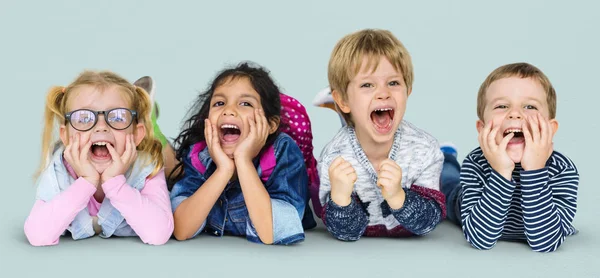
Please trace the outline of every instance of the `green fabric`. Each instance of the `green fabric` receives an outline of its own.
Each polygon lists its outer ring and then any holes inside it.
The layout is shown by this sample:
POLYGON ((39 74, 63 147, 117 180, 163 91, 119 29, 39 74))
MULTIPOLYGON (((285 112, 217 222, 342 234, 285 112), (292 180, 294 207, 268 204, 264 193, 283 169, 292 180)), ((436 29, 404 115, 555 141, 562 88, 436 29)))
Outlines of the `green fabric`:
POLYGON ((155 101, 154 105, 154 109, 153 107, 151 117, 153 127, 154 135, 154 137, 160 141, 163 147, 163 148, 168 144, 168 140, 167 139, 161 131, 160 128, 157 123, 157 119, 156 112, 158 108, 158 105, 155 101))

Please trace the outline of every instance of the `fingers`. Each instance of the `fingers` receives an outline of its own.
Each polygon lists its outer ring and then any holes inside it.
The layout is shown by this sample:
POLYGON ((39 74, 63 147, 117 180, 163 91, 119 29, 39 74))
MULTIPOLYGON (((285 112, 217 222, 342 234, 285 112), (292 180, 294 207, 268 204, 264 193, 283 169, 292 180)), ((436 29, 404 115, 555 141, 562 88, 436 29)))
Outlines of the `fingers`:
POLYGON ((522 125, 521 127, 525 141, 526 146, 530 146, 532 142, 533 139, 528 127, 528 121, 526 120, 524 121, 522 121, 522 125))
POLYGON ((498 146, 500 150, 506 150, 507 146, 507 145, 514 136, 514 134, 515 133, 511 132, 503 138, 499 146, 498 146))
POLYGON ((120 157, 112 145, 108 144, 106 146, 111 156, 111 158, 113 161, 114 162, 120 162, 120 157))
MULTIPOLYGON (((132 147, 134 144, 132 140, 133 136, 134 135, 129 134, 127 136, 126 134, 126 139, 125 150, 123 154, 120 158, 123 162, 129 162, 133 153, 133 147, 132 147)), ((113 156, 113 160, 115 159, 113 156)))
POLYGON ((337 168, 341 163, 345 162, 345 160, 340 156, 339 156, 335 159, 334 159, 330 165, 329 169, 330 173, 332 170, 337 168))
POLYGON ((263 109, 259 109, 260 119, 262 124, 260 134, 262 134, 265 140, 269 133, 269 125, 267 120, 263 109))
POLYGON ((534 142, 539 142, 540 138, 540 123, 538 120, 537 115, 535 116, 529 116, 527 117, 530 124, 531 128, 532 137, 534 142))
POLYGON ((254 112, 254 123, 256 127, 257 135, 262 137, 264 129, 264 124, 262 118, 264 118, 265 117, 261 114, 261 110, 259 109, 255 109, 254 112))
POLYGON ((80 138, 79 134, 75 134, 71 150, 71 154, 72 158, 79 160, 79 138, 80 138))
POLYGON ((207 145, 209 148, 210 149, 212 138, 212 129, 210 121, 207 119, 205 119, 204 122, 205 126, 204 131, 205 141, 207 145))
POLYGON ((496 150, 497 143, 496 142, 496 137, 501 125, 496 126, 498 127, 494 127, 488 135, 487 142, 488 140, 488 145, 491 149, 492 150, 496 150))
MULTIPOLYGON (((255 121, 256 123, 256 116, 254 117, 250 117, 246 118, 247 125, 249 128, 248 138, 249 137, 258 135, 257 134, 257 127, 255 121)), ((257 112, 255 109, 255 116, 257 112)))
POLYGON ((488 152, 490 148, 488 139, 492 124, 492 123, 490 120, 484 127, 480 133, 479 136, 480 145, 484 152, 488 152))
POLYGON ((88 141, 82 148, 80 153, 79 154, 79 160, 80 162, 87 161, 88 159, 89 152, 93 141, 89 140, 88 141))
POLYGON ((542 142, 549 143, 551 141, 549 121, 545 120, 542 115, 538 112, 536 116, 540 125, 540 140, 542 140, 542 142))

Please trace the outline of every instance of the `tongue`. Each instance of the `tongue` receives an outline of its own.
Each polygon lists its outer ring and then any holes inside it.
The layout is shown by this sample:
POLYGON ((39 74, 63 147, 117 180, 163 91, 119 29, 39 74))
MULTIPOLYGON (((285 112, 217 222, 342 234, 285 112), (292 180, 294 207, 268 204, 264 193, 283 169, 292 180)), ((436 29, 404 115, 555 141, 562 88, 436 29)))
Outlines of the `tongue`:
POLYGON ((240 136, 239 134, 226 134, 223 136, 223 140, 226 142, 233 142, 237 140, 240 136))
POLYGON ((100 157, 107 157, 109 154, 109 152, 106 146, 94 146, 92 151, 95 156, 100 157))
POLYGON ((373 112, 371 118, 375 125, 379 128, 385 128, 390 124, 391 120, 390 116, 388 112, 373 112))
POLYGON ((513 137, 509 142, 509 144, 514 144, 523 143, 525 141, 524 138, 525 137, 513 137))

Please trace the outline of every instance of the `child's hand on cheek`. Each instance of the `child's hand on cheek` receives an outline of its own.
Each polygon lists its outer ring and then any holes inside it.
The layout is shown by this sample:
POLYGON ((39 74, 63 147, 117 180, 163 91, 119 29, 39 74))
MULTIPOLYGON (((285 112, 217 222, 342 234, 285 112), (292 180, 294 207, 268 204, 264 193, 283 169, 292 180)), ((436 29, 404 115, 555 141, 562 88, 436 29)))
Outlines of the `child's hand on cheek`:
POLYGON ((125 142, 126 148, 123 155, 119 155, 112 145, 106 143, 106 146, 111 156, 112 162, 110 166, 102 173, 101 177, 102 183, 116 176, 124 174, 128 170, 132 163, 136 160, 137 156, 137 151, 135 143, 133 134, 127 134, 125 142))
POLYGON ((553 136, 550 124, 539 112, 534 116, 527 116, 522 125, 523 134, 525 138, 525 149, 521 163, 524 170, 537 170, 543 168, 553 151, 553 145, 552 140, 553 136))
POLYGON ((398 209, 402 207, 404 203, 405 199, 405 193, 401 185, 402 177, 402 170, 400 166, 394 161, 389 158, 383 161, 382 161, 379 167, 377 185, 381 189, 382 195, 392 209, 398 209))
POLYGON ((506 149, 509 142, 514 135, 514 133, 509 134, 503 138, 499 145, 497 144, 495 139, 500 127, 500 125, 492 129, 494 123, 490 121, 479 133, 478 140, 483 153, 491 167, 506 179, 511 180, 514 167, 514 163, 507 153, 506 149))
POLYGON ((249 118, 245 120, 247 123, 244 128, 249 128, 249 132, 247 136, 236 148, 234 152, 234 158, 235 162, 248 162, 258 155, 260 151, 264 146, 269 133, 269 126, 266 117, 265 117, 262 109, 254 109, 254 118, 249 118))
POLYGON ((217 171, 224 171, 232 176, 235 170, 235 166, 233 160, 227 156, 224 152, 221 147, 216 128, 214 125, 212 125, 208 119, 205 119, 205 128, 204 130, 206 143, 208 148, 209 153, 211 157, 217 166, 217 171))
POLYGON ((78 176, 84 178, 89 182, 97 187, 99 184, 100 175, 92 164, 88 157, 92 143, 90 139, 80 150, 80 134, 76 134, 70 137, 69 143, 66 147, 64 151, 64 156, 66 160, 73 169, 78 176))

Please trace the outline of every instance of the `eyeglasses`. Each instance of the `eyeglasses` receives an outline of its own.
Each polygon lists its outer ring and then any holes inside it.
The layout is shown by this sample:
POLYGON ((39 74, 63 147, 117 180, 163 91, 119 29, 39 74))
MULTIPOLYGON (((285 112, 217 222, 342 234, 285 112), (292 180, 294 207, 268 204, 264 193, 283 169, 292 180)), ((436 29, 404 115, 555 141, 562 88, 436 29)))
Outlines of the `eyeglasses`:
POLYGON ((92 129, 97 124, 98 118, 98 114, 103 114, 106 122, 110 127, 116 130, 123 130, 129 127, 137 116, 137 112, 126 108, 117 108, 105 111, 95 111, 87 109, 79 109, 65 114, 66 121, 69 122, 74 129, 84 132, 92 129))

